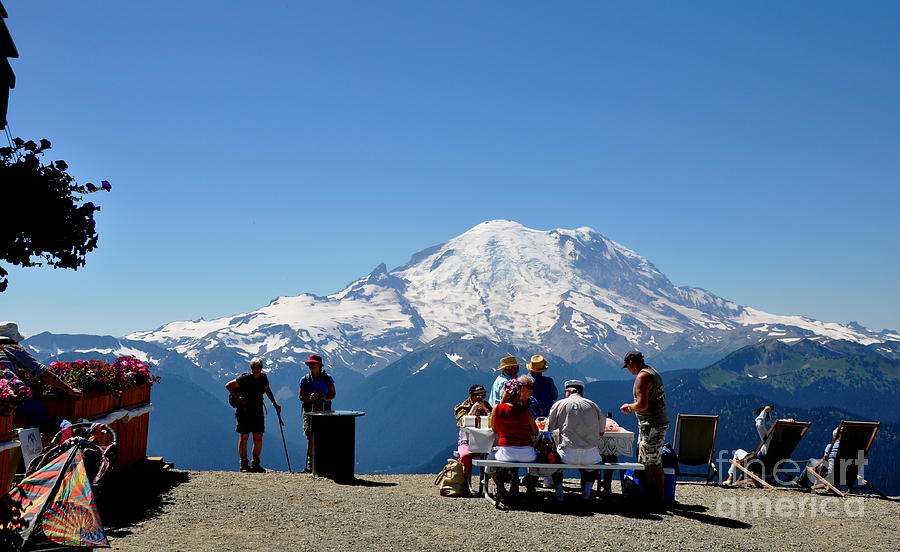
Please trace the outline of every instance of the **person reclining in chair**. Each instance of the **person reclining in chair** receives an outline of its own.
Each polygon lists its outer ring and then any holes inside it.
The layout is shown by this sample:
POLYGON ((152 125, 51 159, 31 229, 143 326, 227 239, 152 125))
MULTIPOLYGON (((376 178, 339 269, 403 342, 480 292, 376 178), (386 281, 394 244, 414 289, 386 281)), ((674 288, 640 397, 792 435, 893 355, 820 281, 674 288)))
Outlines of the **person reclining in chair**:
MULTIPOLYGON (((810 458, 807 463, 807 466, 815 469, 820 476, 825 477, 834 472, 834 465, 838 452, 840 444, 840 426, 833 430, 832 434, 834 445, 832 446, 831 442, 827 443, 824 450, 822 458, 810 458), (820 460, 827 456, 827 462, 823 462, 819 464, 820 460)), ((794 484, 795 486, 808 489, 812 487, 813 483, 810 479, 809 472, 805 468, 794 484)))
MULTIPOLYGON (((764 440, 771 428, 778 419, 775 413, 775 405, 769 404, 756 409, 755 427, 760 437, 760 440, 764 440)), ((724 485, 729 485, 738 480, 736 475, 737 469, 732 463, 729 468, 727 478, 721 483, 724 485)), ((750 454, 748 451, 738 448, 733 455, 733 459, 737 461, 742 460, 750 454)), ((759 460, 765 457, 766 447, 764 443, 756 456, 759 460)), ((785 421, 794 422, 793 418, 785 421)))

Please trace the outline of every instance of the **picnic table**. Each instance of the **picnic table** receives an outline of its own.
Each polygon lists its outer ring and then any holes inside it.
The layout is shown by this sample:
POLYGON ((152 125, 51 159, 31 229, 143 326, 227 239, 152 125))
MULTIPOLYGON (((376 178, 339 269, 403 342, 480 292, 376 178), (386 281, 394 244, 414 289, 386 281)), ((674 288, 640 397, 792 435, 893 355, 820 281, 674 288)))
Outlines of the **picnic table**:
MULTIPOLYGON (((597 486, 605 493, 610 493, 613 471, 618 470, 643 469, 643 465, 617 462, 619 456, 634 457, 634 433, 626 430, 606 431, 601 439, 600 450, 603 464, 587 466, 564 464, 506 463, 494 460, 476 459, 472 464, 480 469, 481 477, 477 494, 486 494, 485 475, 498 467, 518 468, 537 468, 540 474, 544 474, 562 469, 595 469, 603 471, 597 486)), ((496 441, 496 435, 491 428, 461 427, 468 441, 470 452, 488 455, 492 450, 496 441)))
POLYGON ((532 462, 528 463, 520 462, 510 462, 482 459, 474 459, 473 464, 481 469, 478 494, 492 503, 495 507, 499 507, 499 498, 496 492, 492 496, 489 488, 491 480, 491 474, 498 469, 511 469, 526 468, 545 469, 549 470, 572 469, 599 470, 605 474, 615 470, 640 470, 644 468, 642 464, 634 463, 606 462, 586 465, 574 464, 549 464, 532 462))
MULTIPOLYGON (((608 430, 601 439, 600 452, 602 456, 624 456, 633 457, 634 433, 629 431, 622 430, 614 432, 608 430)), ((490 453, 496 441, 496 436, 493 430, 489 428, 461 427, 462 431, 466 434, 469 444, 469 451, 475 453, 490 453)))

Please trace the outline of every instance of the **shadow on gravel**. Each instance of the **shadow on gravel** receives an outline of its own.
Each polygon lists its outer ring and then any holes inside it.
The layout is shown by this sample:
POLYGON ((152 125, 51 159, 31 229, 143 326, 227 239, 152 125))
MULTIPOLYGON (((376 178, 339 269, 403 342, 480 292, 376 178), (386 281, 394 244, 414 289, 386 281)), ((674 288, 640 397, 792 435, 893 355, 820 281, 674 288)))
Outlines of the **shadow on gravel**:
POLYGON ((590 517, 596 515, 612 515, 634 519, 651 520, 655 521, 664 519, 658 513, 650 511, 623 499, 619 496, 606 496, 599 500, 583 501, 580 497, 580 488, 577 493, 573 492, 567 496, 564 502, 560 503, 552 500, 552 493, 538 491, 536 496, 531 497, 520 495, 499 509, 506 511, 523 511, 543 513, 550 515, 559 515, 581 517, 590 517))
POLYGON ((397 483, 391 482, 383 482, 366 480, 354 477, 353 479, 339 480, 334 480, 335 483, 341 485, 367 487, 388 487, 397 486, 397 483))
POLYGON ((137 523, 151 518, 162 512, 164 506, 172 502, 165 495, 177 486, 188 481, 190 477, 187 472, 164 469, 156 465, 136 465, 121 472, 112 472, 104 480, 100 489, 96 491, 98 508, 108 536, 121 538, 131 533, 127 528, 137 523))
POLYGON ((500 509, 507 511, 524 511, 545 513, 551 515, 562 515, 582 517, 588 517, 596 515, 608 515, 640 520, 661 521, 666 516, 676 516, 691 519, 706 524, 735 529, 751 529, 752 525, 738 520, 706 514, 709 508, 705 506, 678 503, 656 510, 647 508, 641 505, 624 499, 620 496, 606 496, 599 500, 585 502, 578 498, 569 496, 564 503, 557 503, 550 499, 550 494, 543 493, 530 499, 522 497, 515 499, 500 509))
POLYGON ((699 505, 675 504, 669 510, 673 515, 690 519, 706 524, 735 529, 749 529, 753 527, 752 525, 738 520, 706 514, 708 507, 699 505))

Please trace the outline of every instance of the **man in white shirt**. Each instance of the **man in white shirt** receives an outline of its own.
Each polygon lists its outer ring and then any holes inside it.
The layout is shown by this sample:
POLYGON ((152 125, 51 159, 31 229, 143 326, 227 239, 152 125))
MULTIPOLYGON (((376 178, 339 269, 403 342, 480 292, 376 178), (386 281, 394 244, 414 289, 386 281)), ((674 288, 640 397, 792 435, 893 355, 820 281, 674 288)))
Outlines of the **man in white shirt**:
MULTIPOLYGON (((598 464, 602 462, 599 448, 606 423, 606 418, 601 409, 593 402, 583 396, 584 382, 577 380, 569 380, 565 382, 565 398, 552 405, 547 422, 547 430, 554 435, 561 460, 569 464, 598 464)), ((597 475, 597 470, 581 470, 582 498, 586 500, 590 498, 597 475)), ((554 479, 556 491, 555 500, 562 500, 563 496, 561 471, 554 479)))

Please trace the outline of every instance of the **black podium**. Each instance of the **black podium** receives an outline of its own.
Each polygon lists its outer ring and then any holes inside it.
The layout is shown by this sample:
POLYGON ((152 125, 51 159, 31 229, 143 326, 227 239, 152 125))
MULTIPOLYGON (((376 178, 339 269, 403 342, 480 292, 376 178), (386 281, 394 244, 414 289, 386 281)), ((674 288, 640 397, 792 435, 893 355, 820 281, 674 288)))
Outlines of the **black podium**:
POLYGON ((366 414, 359 411, 336 410, 311 412, 305 414, 310 417, 310 427, 312 443, 311 459, 313 475, 329 478, 335 480, 350 480, 354 479, 355 457, 355 418, 366 414))

